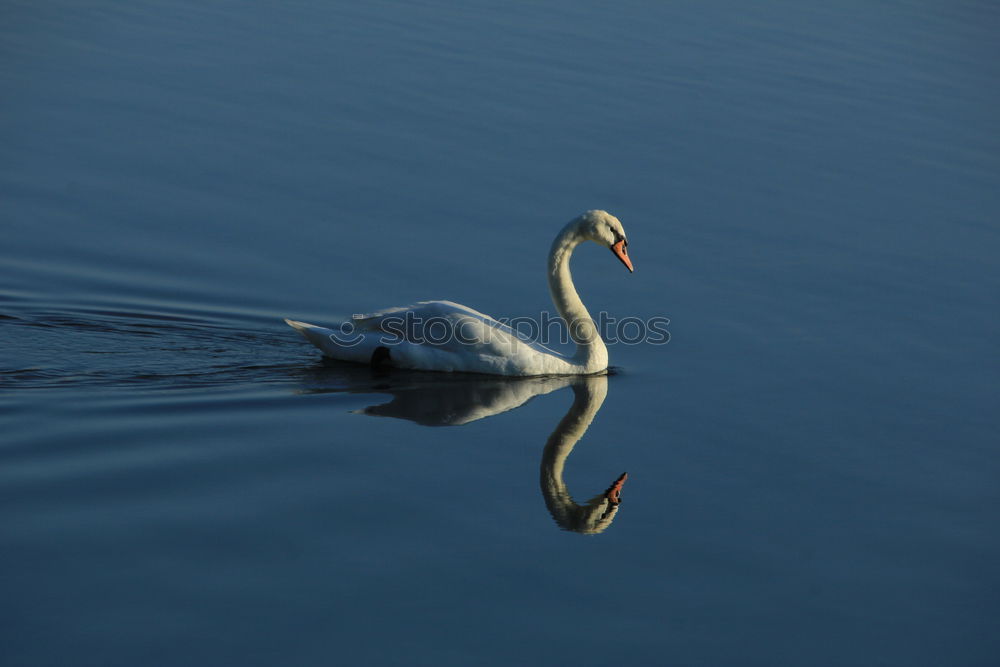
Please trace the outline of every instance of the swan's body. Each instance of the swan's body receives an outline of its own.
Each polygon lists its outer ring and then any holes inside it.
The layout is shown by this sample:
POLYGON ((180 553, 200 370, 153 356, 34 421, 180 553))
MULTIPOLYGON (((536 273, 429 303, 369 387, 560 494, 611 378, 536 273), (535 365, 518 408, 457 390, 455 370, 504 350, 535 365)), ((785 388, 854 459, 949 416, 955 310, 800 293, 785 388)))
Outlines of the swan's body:
POLYGON ((607 349, 593 321, 573 286, 569 263, 573 248, 588 239, 610 248, 631 271, 632 266, 626 251, 627 243, 620 220, 603 211, 588 211, 566 225, 553 242, 548 258, 548 282, 553 302, 578 348, 573 356, 564 356, 540 344, 523 340, 511 329, 489 316, 462 305, 448 301, 428 301, 353 318, 335 330, 290 320, 285 321, 331 358, 362 363, 385 363, 394 367, 435 371, 457 371, 512 376, 593 374, 606 370, 608 365, 607 349))

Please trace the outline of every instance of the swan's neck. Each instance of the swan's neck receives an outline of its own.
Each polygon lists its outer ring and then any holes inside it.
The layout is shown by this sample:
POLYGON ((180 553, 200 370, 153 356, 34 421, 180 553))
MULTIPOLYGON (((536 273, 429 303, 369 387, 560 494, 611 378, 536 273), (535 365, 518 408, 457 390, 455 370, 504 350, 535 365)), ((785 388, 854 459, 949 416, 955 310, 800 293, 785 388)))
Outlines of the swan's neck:
POLYGON ((570 335, 578 347, 573 361, 583 367, 584 372, 597 372, 607 368, 608 356, 606 347, 594 322, 574 287, 569 265, 572 253, 576 246, 586 240, 579 232, 577 221, 573 221, 564 228, 554 241, 548 258, 548 281, 552 300, 559 314, 568 326, 570 335))

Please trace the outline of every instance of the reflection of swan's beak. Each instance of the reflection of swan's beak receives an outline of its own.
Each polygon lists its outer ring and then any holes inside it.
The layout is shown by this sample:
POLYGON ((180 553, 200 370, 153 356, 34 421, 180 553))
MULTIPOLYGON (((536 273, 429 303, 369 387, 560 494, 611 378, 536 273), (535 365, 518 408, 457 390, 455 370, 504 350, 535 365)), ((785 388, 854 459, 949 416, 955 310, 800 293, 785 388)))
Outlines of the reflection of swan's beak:
POLYGON ((628 477, 627 471, 621 475, 607 490, 604 495, 609 502, 615 505, 621 504, 621 490, 628 477))
POLYGON ((611 246, 611 249, 614 253, 628 269, 631 273, 634 271, 632 263, 627 253, 627 241, 623 239, 611 246))

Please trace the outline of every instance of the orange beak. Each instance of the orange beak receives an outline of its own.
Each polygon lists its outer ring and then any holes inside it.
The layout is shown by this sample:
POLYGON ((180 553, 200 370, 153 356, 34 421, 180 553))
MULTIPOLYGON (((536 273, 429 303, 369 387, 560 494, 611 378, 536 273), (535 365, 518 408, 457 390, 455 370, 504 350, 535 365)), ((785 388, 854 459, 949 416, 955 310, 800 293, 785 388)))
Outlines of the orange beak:
POLYGON ((628 269, 632 273, 634 270, 632 263, 627 254, 627 244, 624 239, 611 246, 612 251, 628 269))

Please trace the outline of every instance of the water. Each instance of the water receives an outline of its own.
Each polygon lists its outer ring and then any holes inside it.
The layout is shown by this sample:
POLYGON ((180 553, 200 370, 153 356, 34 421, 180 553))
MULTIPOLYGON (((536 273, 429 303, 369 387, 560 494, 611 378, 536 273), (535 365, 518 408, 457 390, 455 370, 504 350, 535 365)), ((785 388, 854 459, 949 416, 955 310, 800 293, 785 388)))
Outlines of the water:
POLYGON ((382 664, 995 665, 1000 543, 996 397, 1000 214, 1000 13, 990 2, 708 3, 196 3, 149 0, 135 3, 6 3, 0 23, 0 220, 0 473, 1 651, 11 665, 382 664), (542 268, 551 237, 566 220, 593 206, 608 209, 624 221, 637 273, 630 275, 603 249, 582 247, 573 261, 577 286, 594 313, 671 319, 669 345, 612 346, 614 373, 598 386, 562 381, 503 382, 384 372, 325 363, 280 318, 319 322, 427 298, 449 298, 497 316, 534 315, 550 308, 542 268), (624 470, 629 474, 617 512, 600 498, 624 470), (593 412, 585 434, 565 425, 593 412))

